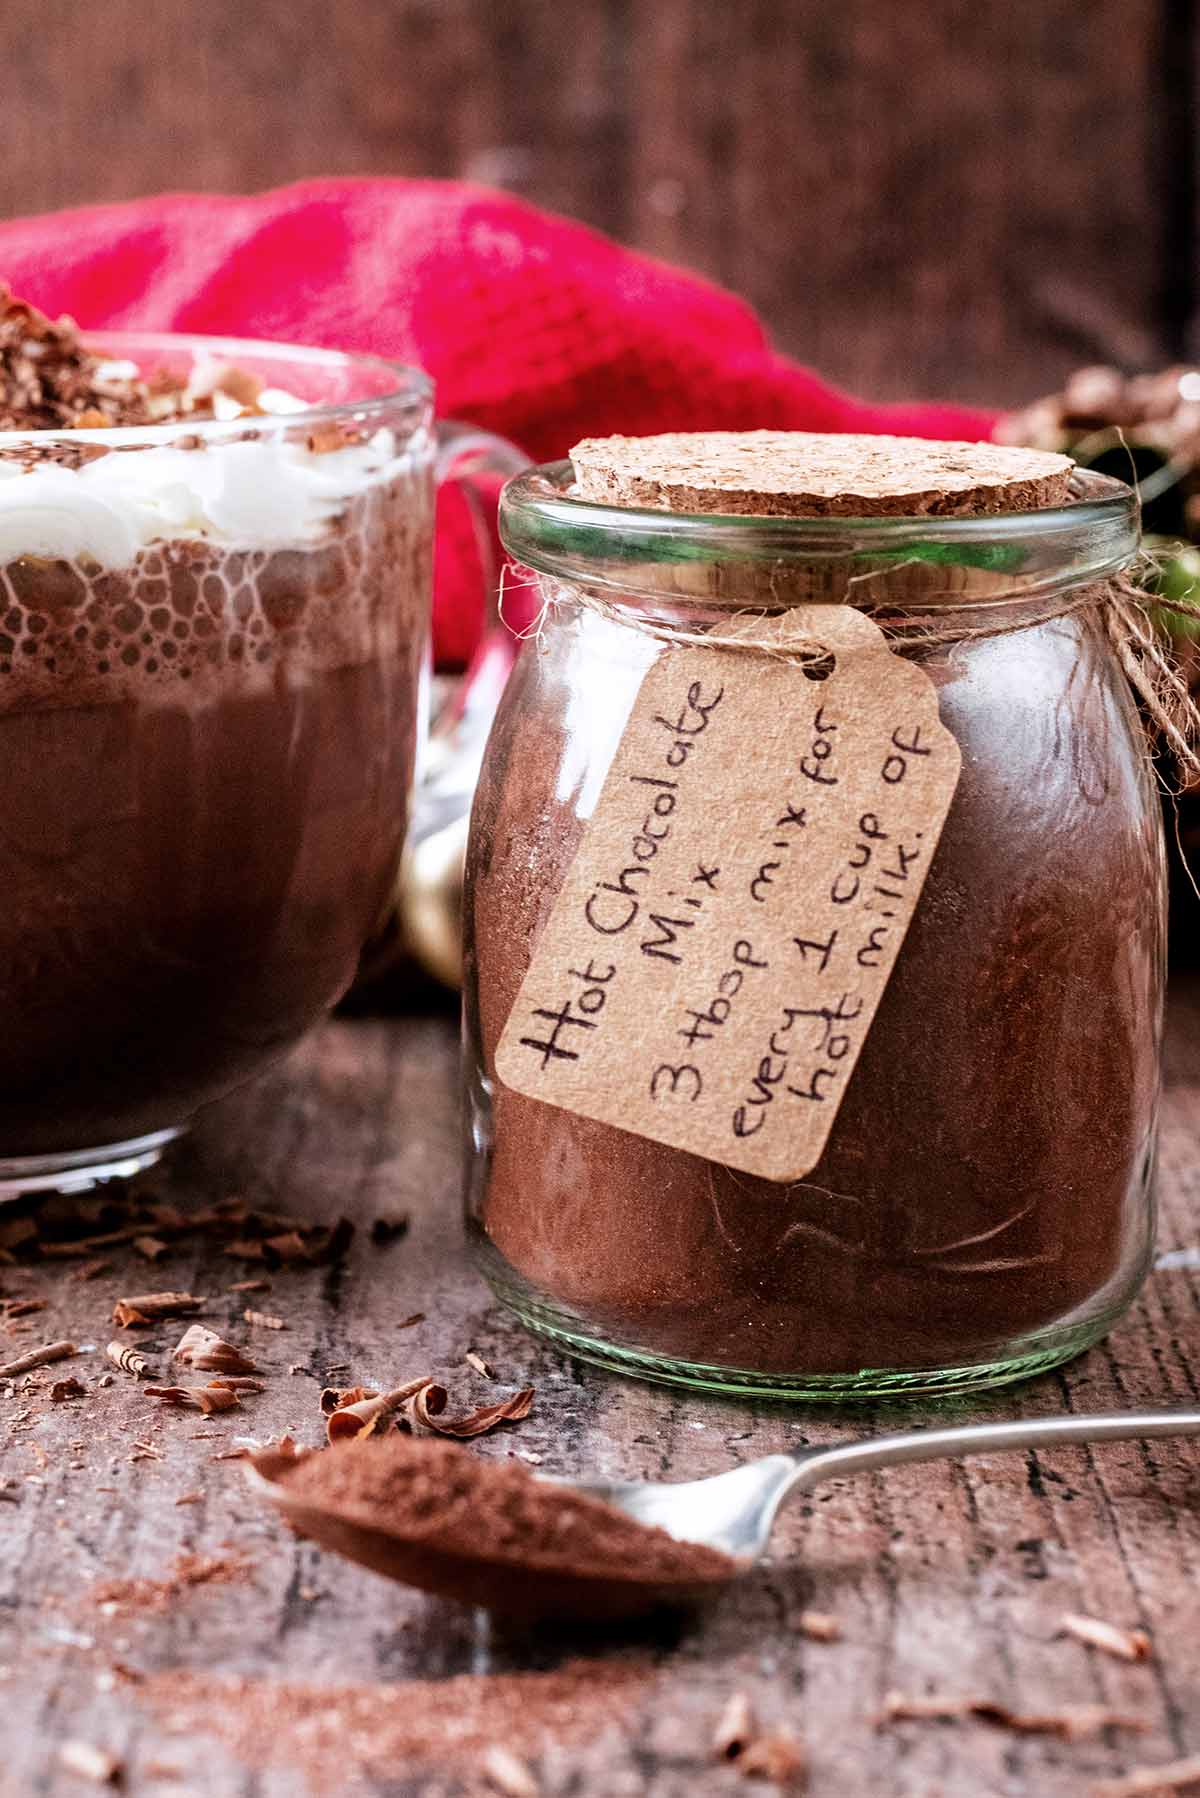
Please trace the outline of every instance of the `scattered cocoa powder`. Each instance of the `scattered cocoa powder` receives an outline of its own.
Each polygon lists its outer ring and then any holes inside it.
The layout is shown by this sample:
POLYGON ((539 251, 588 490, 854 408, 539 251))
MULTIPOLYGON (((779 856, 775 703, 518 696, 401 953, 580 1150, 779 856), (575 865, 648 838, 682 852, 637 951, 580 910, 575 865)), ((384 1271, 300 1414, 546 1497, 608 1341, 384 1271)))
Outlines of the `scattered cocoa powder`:
POLYGON ((150 1706, 171 1733, 217 1736, 249 1767, 282 1767, 315 1792, 343 1791, 352 1777, 394 1777, 413 1764, 472 1773, 480 1771, 496 1742, 522 1758, 536 1756, 547 1746, 569 1746, 623 1727, 635 1705, 652 1694, 655 1674, 642 1662, 573 1660, 550 1672, 474 1675, 386 1684, 333 1686, 204 1675, 178 1670, 150 1676, 130 1694, 150 1706))
POLYGON ((171 1609, 187 1591, 203 1586, 239 1583, 248 1577, 250 1564, 243 1558, 181 1554, 163 1578, 116 1578, 97 1583, 86 1596, 89 1605, 103 1609, 108 1615, 157 1614, 171 1609))
POLYGON ((659 1528, 642 1525, 611 1506, 567 1487, 539 1479, 518 1463, 484 1460, 446 1441, 394 1436, 354 1440, 332 1449, 305 1455, 273 1471, 286 1515, 295 1528, 395 1577, 442 1595, 518 1614, 570 1614, 611 1617, 640 1613, 668 1602, 686 1601, 724 1585, 739 1572, 735 1559, 703 1545, 679 1541, 659 1528))

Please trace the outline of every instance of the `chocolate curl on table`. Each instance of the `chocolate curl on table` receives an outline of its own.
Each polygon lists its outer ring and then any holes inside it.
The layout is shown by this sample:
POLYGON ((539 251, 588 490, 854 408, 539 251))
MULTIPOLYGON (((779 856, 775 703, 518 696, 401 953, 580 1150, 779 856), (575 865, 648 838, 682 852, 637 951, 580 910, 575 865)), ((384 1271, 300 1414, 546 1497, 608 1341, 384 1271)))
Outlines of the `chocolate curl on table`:
MULTIPOLYGON (((156 1259, 160 1248, 184 1240, 201 1240, 231 1256, 274 1268, 281 1264, 322 1265, 342 1258, 354 1235, 354 1224, 345 1216, 322 1223, 252 1206, 242 1199, 233 1198, 190 1212, 131 1193, 120 1209, 108 1203, 97 1213, 95 1200, 90 1211, 71 1211, 64 1205, 43 1208, 35 1218, 6 1219, 0 1226, 0 1262, 27 1256, 43 1259, 80 1259, 131 1243, 138 1252, 156 1259), (129 1220, 100 1231, 95 1228, 96 1215, 117 1219, 124 1213, 129 1220)), ((124 1302, 135 1303, 138 1295, 129 1295, 124 1302)), ((151 1302, 159 1294, 146 1294, 151 1302)))
MULTIPOLYGON (((230 1257, 252 1262, 261 1262, 271 1267, 283 1264, 318 1266, 338 1261, 344 1256, 354 1233, 354 1225, 348 1218, 340 1217, 332 1224, 305 1224, 276 1230, 274 1234, 249 1234, 248 1228, 225 1244, 224 1253, 230 1257)), ((257 1229, 270 1226, 268 1215, 243 1210, 241 1222, 257 1229)), ((235 1216, 231 1210, 215 1216, 218 1224, 235 1216)))
POLYGON ((1192 1789, 1200 1783, 1200 1754, 1167 1763, 1136 1768, 1126 1775, 1094 1786, 1094 1798, 1168 1798, 1169 1794, 1192 1789))
POLYGON ((120 1757, 90 1742, 72 1739, 60 1744, 57 1755, 58 1763, 64 1771, 97 1785, 112 1786, 121 1783, 124 1765, 120 1757))
POLYGON ((739 1691, 732 1694, 718 1722, 712 1741, 712 1752, 715 1759, 733 1764, 744 1777, 768 1779, 781 1786, 792 1786, 803 1781, 807 1765, 807 1757, 803 1745, 786 1730, 764 1731, 760 1726, 752 1704, 744 1692, 739 1691))
POLYGON ((1111 1728, 1145 1733, 1149 1726, 1144 1718, 1119 1712, 1101 1704, 1064 1705, 1059 1711, 1043 1713, 1020 1713, 997 1701, 983 1698, 932 1695, 910 1698, 896 1691, 886 1695, 882 1712, 877 1721, 879 1728, 896 1721, 955 1721, 973 1718, 1017 1733, 1054 1735, 1065 1741, 1078 1741, 1093 1738, 1111 1728))
POLYGON ((30 1217, 8 1218, 0 1223, 0 1260, 10 1262, 15 1258, 12 1251, 27 1247, 38 1238, 37 1226, 30 1217))
POLYGON ((325 1388, 320 1395, 319 1403, 322 1415, 328 1418, 334 1411, 352 1406, 363 1400, 379 1396, 377 1389, 358 1385, 348 1389, 325 1388))
POLYGON ((535 1392, 532 1387, 522 1389, 500 1402, 480 1408, 462 1418, 447 1420, 439 1416, 446 1403, 445 1389, 430 1382, 405 1402, 403 1409, 413 1435, 434 1434, 461 1440, 470 1439, 487 1433, 506 1422, 517 1422, 529 1415, 535 1392))
POLYGON ((494 1742, 485 1751, 479 1764, 479 1769, 489 1789, 508 1798, 541 1798, 543 1789, 527 1764, 501 1743, 494 1742))
POLYGON ((449 1399, 446 1389, 429 1377, 422 1377, 382 1395, 359 1387, 336 1396, 333 1410, 329 1410, 325 1394, 321 1406, 327 1413, 327 1435, 331 1444, 381 1433, 393 1419, 404 1422, 413 1435, 434 1434, 463 1440, 484 1434, 506 1422, 516 1422, 528 1415, 533 1403, 534 1388, 525 1388, 502 1401, 456 1419, 442 1417, 449 1399))
POLYGON ((113 1247, 129 1243, 144 1233, 143 1226, 136 1224, 126 1227, 72 1238, 68 1240, 41 1239, 35 1229, 31 1239, 22 1238, 23 1246, 32 1246, 32 1239, 36 1241, 39 1257, 57 1259, 77 1258, 91 1253, 97 1249, 113 1247))
POLYGON ((172 1359, 199 1370, 225 1375, 242 1375, 258 1373, 258 1366, 237 1347, 206 1327, 198 1324, 188 1327, 173 1353, 172 1359))
POLYGON ((384 1393, 374 1393, 362 1388, 355 1388, 340 1396, 327 1421, 327 1436, 331 1444, 374 1435, 384 1429, 402 1407, 423 1395, 436 1411, 445 1407, 447 1394, 428 1377, 420 1377, 400 1388, 384 1393))
POLYGON ((184 1293, 164 1291, 160 1292, 120 1297, 114 1307, 113 1320, 118 1327, 125 1328, 148 1326, 165 1317, 197 1313, 206 1301, 205 1297, 184 1293))
POLYGON ((1121 1660, 1132 1662, 1144 1661, 1152 1657, 1153 1647, 1150 1638, 1145 1631, 1138 1629, 1127 1629, 1087 1615, 1065 1614, 1061 1620, 1061 1631, 1082 1643, 1121 1660))
POLYGON ((0 1365, 0 1378, 12 1378, 40 1367, 73 1356, 77 1351, 74 1342, 60 1341, 30 1350, 14 1359, 0 1365))
POLYGON ((0 1313, 5 1323, 35 1314, 48 1308, 48 1301, 44 1298, 15 1298, 0 1301, 0 1313))
POLYGON ((731 1694, 719 1718, 713 1734, 711 1746, 714 1759, 736 1761, 758 1732, 757 1717, 748 1695, 740 1690, 731 1694))
POLYGON ((228 1382, 214 1381, 203 1386, 171 1387, 147 1386, 143 1388, 146 1395, 176 1406, 197 1409, 207 1415, 226 1411, 240 1407, 240 1399, 237 1391, 228 1382))
POLYGON ((114 1340, 107 1345, 105 1352, 107 1358, 118 1368, 133 1375, 135 1379, 139 1379, 149 1372, 149 1362, 146 1356, 130 1345, 114 1340))

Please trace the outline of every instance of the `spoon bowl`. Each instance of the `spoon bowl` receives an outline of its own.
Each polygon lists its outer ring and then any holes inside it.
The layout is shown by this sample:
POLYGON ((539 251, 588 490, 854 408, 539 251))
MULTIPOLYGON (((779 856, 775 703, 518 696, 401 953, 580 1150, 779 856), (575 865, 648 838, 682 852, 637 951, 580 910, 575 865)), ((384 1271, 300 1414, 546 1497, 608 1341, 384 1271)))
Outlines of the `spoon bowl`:
POLYGON ((517 1619, 580 1618, 603 1623, 645 1615, 666 1608, 696 1605, 717 1596, 741 1570, 733 1561, 724 1576, 700 1580, 646 1581, 632 1567, 623 1574, 596 1574, 496 1557, 481 1536, 477 1555, 445 1552, 435 1543, 397 1533, 371 1517, 343 1504, 336 1507, 314 1503, 289 1490, 285 1475, 297 1465, 294 1454, 269 1449, 254 1456, 244 1469, 251 1491, 271 1505, 296 1533, 380 1575, 436 1595, 517 1619))

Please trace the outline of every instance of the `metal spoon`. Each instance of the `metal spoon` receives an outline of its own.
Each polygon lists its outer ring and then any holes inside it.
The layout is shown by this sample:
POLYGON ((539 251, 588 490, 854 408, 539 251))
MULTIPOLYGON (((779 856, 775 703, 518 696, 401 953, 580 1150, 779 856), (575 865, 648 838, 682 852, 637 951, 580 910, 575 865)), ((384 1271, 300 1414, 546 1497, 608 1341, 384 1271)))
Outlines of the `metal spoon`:
POLYGON ((780 1504, 795 1493, 808 1491, 823 1481, 908 1463, 1075 1444, 1200 1435, 1200 1411, 1182 1410, 1052 1417, 941 1429, 917 1430, 770 1455, 714 1476, 678 1483, 571 1481, 577 1489, 616 1507, 643 1524, 660 1527, 680 1540, 704 1543, 749 1566, 764 1553, 780 1504))
POLYGON ((906 1432, 771 1455, 714 1476, 677 1483, 581 1480, 554 1480, 685 1542, 702 1544, 729 1559, 705 1570, 704 1578, 665 1586, 640 1572, 633 1555, 619 1573, 541 1566, 510 1542, 501 1554, 483 1532, 469 1554, 452 1552, 347 1511, 307 1501, 288 1488, 287 1474, 296 1464, 292 1453, 261 1451, 244 1468, 253 1490, 272 1504, 299 1533, 387 1577, 501 1613, 532 1617, 552 1615, 611 1619, 640 1615, 662 1604, 697 1603, 715 1597, 762 1555, 783 1499, 826 1480, 912 1462, 1075 1444, 1200 1434, 1200 1410, 1061 1417, 906 1432))

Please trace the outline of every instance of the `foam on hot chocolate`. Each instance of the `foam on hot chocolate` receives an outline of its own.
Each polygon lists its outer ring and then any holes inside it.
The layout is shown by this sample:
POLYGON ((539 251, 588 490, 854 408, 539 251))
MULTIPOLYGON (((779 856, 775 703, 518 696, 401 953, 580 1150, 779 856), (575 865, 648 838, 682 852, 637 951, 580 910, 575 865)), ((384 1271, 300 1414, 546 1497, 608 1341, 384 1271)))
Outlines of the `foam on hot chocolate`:
POLYGON ((257 437, 179 447, 177 426, 160 446, 121 448, 119 436, 104 430, 88 431, 85 461, 73 466, 70 452, 79 440, 63 440, 64 461, 41 460, 29 467, 19 458, 28 437, 0 433, 0 562, 24 555, 69 560, 84 557, 108 570, 130 567, 141 548, 163 540, 205 541, 255 551, 318 541, 355 496, 410 469, 428 445, 409 443, 399 456, 392 432, 381 429, 369 440, 317 452, 303 440, 257 437))
POLYGON ((249 691, 268 685, 285 664, 293 681, 306 669, 342 667, 395 653, 413 632, 412 605, 397 603, 397 590, 422 595, 427 585, 429 491, 424 459, 414 454, 374 462, 385 451, 365 445, 288 458, 279 446, 246 443, 223 446, 214 462, 238 450, 273 450, 269 464, 243 457, 208 477, 198 472, 214 452, 181 450, 114 452, 74 470, 46 464, 0 484, 0 708, 37 702, 58 705, 169 692, 198 698, 212 689, 249 691), (192 485, 169 483, 172 463, 160 462, 137 493, 138 463, 175 457, 198 468, 192 485), (44 508, 4 509, 8 492, 26 485, 45 496, 44 508), (95 479, 102 469, 128 462, 127 492, 95 479), (258 475, 264 465, 279 478, 276 487, 258 475), (163 531, 151 533, 156 498, 163 531), (353 477, 360 485, 349 497, 343 487, 353 477), (168 526, 164 514, 173 505, 177 516, 168 526), (114 495, 128 502, 118 516, 114 495), (128 549, 134 529, 143 537, 128 549))

